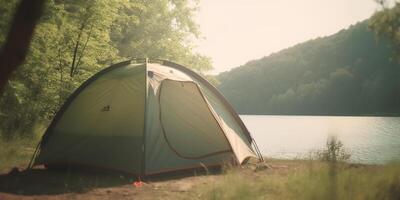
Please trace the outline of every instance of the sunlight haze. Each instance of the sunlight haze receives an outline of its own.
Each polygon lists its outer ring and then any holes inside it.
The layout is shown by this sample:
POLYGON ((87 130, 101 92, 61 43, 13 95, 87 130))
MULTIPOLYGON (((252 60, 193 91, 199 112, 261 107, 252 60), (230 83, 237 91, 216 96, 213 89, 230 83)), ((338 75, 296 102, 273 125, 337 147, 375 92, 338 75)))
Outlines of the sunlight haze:
POLYGON ((212 58, 214 69, 211 73, 216 74, 244 64, 251 60, 260 58, 302 42, 312 39, 333 34, 358 22, 366 19, 370 17, 378 7, 376 3, 372 0, 313 0, 291 1, 249 0, 200 0, 200 10, 196 18, 199 24, 202 35, 202 39, 197 43, 197 51, 212 58))

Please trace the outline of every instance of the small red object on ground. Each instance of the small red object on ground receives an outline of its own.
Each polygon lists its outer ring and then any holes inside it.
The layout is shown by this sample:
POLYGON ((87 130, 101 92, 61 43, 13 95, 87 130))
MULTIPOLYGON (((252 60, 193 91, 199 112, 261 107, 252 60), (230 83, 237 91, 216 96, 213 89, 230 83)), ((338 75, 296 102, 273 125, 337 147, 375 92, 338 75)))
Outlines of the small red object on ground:
POLYGON ((144 185, 144 182, 142 182, 140 176, 138 179, 140 180, 133 182, 134 187, 140 187, 144 185))
POLYGON ((132 184, 136 187, 140 187, 143 186, 144 183, 141 181, 136 181, 132 184))

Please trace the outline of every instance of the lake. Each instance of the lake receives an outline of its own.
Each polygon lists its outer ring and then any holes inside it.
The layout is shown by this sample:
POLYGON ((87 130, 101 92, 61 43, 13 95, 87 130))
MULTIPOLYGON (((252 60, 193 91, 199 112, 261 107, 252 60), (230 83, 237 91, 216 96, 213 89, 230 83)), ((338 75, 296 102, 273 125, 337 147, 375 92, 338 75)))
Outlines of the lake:
POLYGON ((267 157, 288 159, 299 158, 304 158, 311 152, 325 147, 327 139, 330 135, 334 135, 343 143, 345 148, 351 155, 350 161, 355 163, 376 164, 382 164, 394 160, 400 160, 400 117, 359 117, 337 116, 284 116, 262 115, 242 115, 240 116, 256 141, 262 154, 267 157))

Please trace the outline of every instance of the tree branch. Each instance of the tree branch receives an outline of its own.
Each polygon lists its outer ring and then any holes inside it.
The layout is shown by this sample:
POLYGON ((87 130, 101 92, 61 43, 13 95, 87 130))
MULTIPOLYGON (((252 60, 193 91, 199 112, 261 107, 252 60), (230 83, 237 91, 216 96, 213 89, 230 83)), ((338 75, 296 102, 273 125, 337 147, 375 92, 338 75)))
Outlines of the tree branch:
POLYGON ((86 21, 84 22, 83 22, 79 30, 79 32, 75 46, 73 54, 73 58, 70 71, 70 77, 73 77, 75 70, 75 64, 78 51, 79 47, 80 39, 82 35, 84 29, 86 25, 86 21))
POLYGON ((86 41, 83 47, 80 55, 78 59, 78 61, 75 67, 75 73, 76 75, 79 66, 81 62, 81 60, 84 54, 84 52, 89 41, 92 33, 93 25, 94 24, 92 24, 89 31, 86 41))

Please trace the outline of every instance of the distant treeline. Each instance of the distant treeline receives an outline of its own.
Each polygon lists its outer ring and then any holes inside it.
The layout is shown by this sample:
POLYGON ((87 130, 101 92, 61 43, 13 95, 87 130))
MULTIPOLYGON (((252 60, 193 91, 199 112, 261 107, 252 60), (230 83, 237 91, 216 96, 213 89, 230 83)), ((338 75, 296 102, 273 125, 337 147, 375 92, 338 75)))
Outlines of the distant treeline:
POLYGON ((393 42, 388 39, 379 38, 370 30, 368 21, 364 21, 330 36, 309 41, 281 51, 258 60, 251 61, 242 66, 233 69, 218 76, 220 83, 219 88, 225 96, 241 114, 270 114, 323 115, 400 115, 400 66, 393 42))

